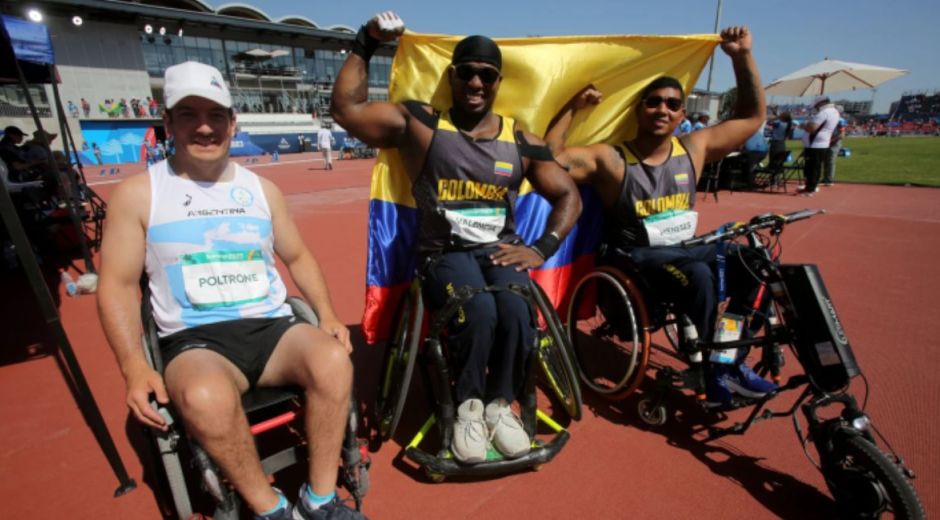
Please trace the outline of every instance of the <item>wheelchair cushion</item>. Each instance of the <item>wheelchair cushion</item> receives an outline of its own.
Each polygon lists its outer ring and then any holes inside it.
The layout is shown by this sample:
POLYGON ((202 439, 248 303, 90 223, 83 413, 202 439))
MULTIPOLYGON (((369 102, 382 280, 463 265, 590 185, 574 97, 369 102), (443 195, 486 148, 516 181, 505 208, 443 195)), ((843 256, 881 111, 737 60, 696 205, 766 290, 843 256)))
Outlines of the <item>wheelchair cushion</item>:
POLYGON ((256 387, 245 393, 242 397, 242 404, 246 413, 250 413, 261 410, 276 405, 289 402, 292 400, 301 398, 303 394, 295 387, 256 387))

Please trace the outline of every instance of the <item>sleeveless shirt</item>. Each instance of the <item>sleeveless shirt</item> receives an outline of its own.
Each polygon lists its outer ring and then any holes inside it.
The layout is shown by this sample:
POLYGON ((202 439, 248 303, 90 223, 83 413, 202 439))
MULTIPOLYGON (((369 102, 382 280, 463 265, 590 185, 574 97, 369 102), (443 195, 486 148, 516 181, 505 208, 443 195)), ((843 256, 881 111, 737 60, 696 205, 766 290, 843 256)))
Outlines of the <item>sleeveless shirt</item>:
POLYGON ((275 267, 271 213, 259 180, 255 174, 236 164, 234 178, 228 182, 200 182, 178 177, 165 160, 148 168, 151 185, 151 206, 147 232, 145 268, 148 276, 154 317, 161 337, 195 326, 235 319, 289 316, 291 312, 286 302, 286 289, 275 267))
POLYGON ((514 122, 511 118, 500 116, 500 131, 495 139, 473 139, 457 129, 446 111, 437 117, 434 132, 424 165, 412 188, 421 220, 418 239, 418 253, 425 255, 441 251, 464 250, 520 240, 515 231, 514 206, 523 177, 523 163, 513 134, 514 122))
POLYGON ((658 166, 644 165, 625 143, 615 146, 625 160, 625 169, 619 197, 614 207, 606 211, 605 220, 604 241, 609 247, 626 248, 651 245, 644 219, 666 214, 671 211, 689 211, 694 208, 696 175, 690 156, 678 137, 672 136, 671 141, 672 148, 668 159, 658 166))

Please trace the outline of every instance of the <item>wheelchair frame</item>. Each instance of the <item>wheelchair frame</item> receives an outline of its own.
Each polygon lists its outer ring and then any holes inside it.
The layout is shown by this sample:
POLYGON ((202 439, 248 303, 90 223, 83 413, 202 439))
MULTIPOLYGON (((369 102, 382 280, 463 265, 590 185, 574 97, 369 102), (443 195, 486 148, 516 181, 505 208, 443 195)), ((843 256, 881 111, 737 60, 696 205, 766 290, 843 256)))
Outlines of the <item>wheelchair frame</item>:
POLYGON ((580 419, 581 397, 570 349, 557 316, 540 287, 531 280, 528 286, 490 287, 475 289, 468 287, 459 288, 441 309, 432 316, 426 337, 422 340, 424 325, 424 305, 420 287, 420 279, 416 278, 401 304, 394 334, 389 343, 381 378, 376 406, 376 422, 379 440, 385 441, 393 436, 400 421, 418 355, 425 359, 427 387, 437 399, 432 399, 432 413, 405 448, 404 455, 421 466, 432 481, 439 482, 450 476, 488 476, 508 473, 531 467, 536 468, 553 459, 567 442, 571 434, 536 406, 536 367, 541 366, 555 399, 562 401, 563 408, 576 420, 580 419), (510 290, 529 301, 536 324, 540 313, 545 321, 547 335, 540 329, 527 362, 528 368, 520 401, 523 428, 533 440, 532 450, 521 458, 504 460, 495 450, 489 450, 486 461, 472 465, 459 463, 449 450, 456 416, 449 363, 440 338, 447 324, 461 306, 478 293, 510 290), (419 447, 435 423, 439 428, 442 445, 435 455, 423 450, 419 447), (555 437, 547 443, 534 438, 538 419, 555 432, 555 437), (561 388, 558 379, 567 380, 567 392, 561 388), (421 344, 425 348, 419 355, 421 344))
MULTIPOLYGON (((168 431, 147 428, 164 470, 175 512, 181 520, 188 519, 194 513, 184 465, 184 451, 190 451, 192 458, 190 465, 198 470, 201 480, 200 484, 214 499, 216 508, 212 516, 217 520, 236 520, 240 517, 241 499, 238 494, 224 483, 222 472, 201 446, 187 435, 171 404, 163 405, 152 398, 151 405, 167 421, 168 431)), ((253 388, 242 396, 242 405, 246 415, 277 410, 282 412, 267 419, 250 425, 251 434, 255 436, 292 422, 300 415, 299 411, 302 406, 303 395, 295 389, 287 387, 269 388, 253 388)), ((341 450, 342 464, 339 479, 353 497, 357 510, 361 509, 362 499, 367 494, 370 484, 368 471, 371 463, 367 448, 356 436, 358 425, 357 399, 351 395, 346 431, 341 450)), ((150 366, 162 374, 164 368, 159 350, 156 325, 152 317, 150 303, 145 284, 144 295, 141 311, 144 327, 143 343, 145 355, 150 366)), ((261 465, 266 475, 271 475, 306 459, 304 442, 281 450, 262 458, 261 465)), ((287 301, 296 317, 315 326, 319 323, 316 313, 299 297, 288 297, 287 301)))

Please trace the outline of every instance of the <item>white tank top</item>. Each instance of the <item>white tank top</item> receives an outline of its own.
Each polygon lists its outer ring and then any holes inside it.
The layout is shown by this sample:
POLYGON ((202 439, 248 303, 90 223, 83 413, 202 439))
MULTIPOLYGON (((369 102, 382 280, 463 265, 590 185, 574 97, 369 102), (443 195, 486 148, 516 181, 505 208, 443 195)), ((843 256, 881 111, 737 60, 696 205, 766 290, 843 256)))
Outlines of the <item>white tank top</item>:
POLYGON ((289 316, 291 312, 286 302, 286 289, 275 266, 271 214, 258 177, 236 163, 233 181, 208 183, 179 178, 171 169, 168 161, 161 161, 148 168, 151 184, 151 207, 147 232, 145 268, 148 276, 154 317, 161 337, 195 326, 235 319, 289 316))

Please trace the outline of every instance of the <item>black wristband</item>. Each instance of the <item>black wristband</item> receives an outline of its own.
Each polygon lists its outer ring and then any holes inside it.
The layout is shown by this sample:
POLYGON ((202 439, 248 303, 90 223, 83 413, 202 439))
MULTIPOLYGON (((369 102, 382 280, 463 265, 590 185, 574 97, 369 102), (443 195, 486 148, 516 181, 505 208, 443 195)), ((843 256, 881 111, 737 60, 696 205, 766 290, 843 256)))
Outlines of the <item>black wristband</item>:
POLYGON ((366 25, 362 25, 357 33, 356 38, 353 40, 352 45, 351 52, 359 56, 368 63, 376 50, 380 46, 381 42, 370 35, 366 25))
POLYGON ((530 247, 544 259, 546 260, 554 255, 560 247, 561 242, 559 236, 554 232, 549 232, 544 234, 531 245, 530 247))

